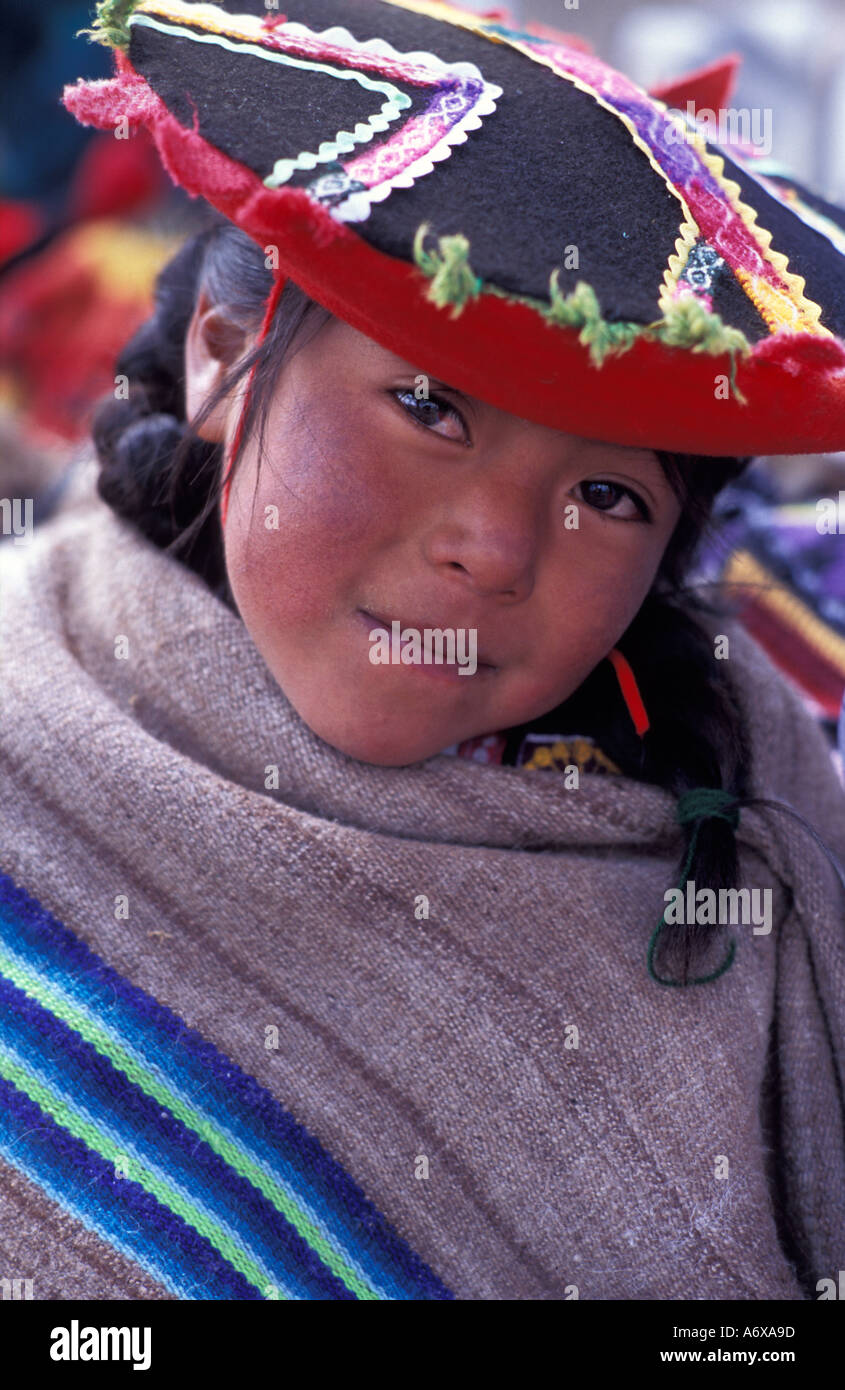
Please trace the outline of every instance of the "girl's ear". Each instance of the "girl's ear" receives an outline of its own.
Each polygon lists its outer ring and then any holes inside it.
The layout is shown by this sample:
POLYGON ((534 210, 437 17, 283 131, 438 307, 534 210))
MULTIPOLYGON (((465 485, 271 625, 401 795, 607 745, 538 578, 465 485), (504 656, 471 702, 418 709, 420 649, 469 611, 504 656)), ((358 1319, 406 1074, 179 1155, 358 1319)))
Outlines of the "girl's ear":
MULTIPOLYGON (((206 292, 202 291, 196 303, 185 340, 185 402, 187 423, 192 422, 204 404, 220 387, 227 372, 251 347, 251 338, 247 331, 232 321, 223 309, 211 303, 206 292)), ((218 444, 226 441, 235 407, 239 400, 239 393, 234 391, 217 404, 196 431, 199 437, 209 442, 218 444)))

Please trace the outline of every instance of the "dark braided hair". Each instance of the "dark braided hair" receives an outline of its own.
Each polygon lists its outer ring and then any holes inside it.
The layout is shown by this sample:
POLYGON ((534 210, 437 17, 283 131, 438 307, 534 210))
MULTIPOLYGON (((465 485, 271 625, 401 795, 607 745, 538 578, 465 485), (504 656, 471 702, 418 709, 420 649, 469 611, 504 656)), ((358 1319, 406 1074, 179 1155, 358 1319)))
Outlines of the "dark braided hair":
MULTIPOLYGON (((280 368, 307 324, 314 334, 332 315, 288 280, 266 339, 231 370, 191 426, 186 423, 184 349, 187 329, 201 290, 246 331, 259 329, 273 278, 260 247, 216 213, 207 228, 188 242, 158 276, 154 316, 132 337, 117 362, 117 372, 129 379, 128 399, 106 401, 97 411, 92 432, 101 467, 97 487, 102 500, 157 545, 192 568, 221 600, 237 613, 226 572, 218 505, 224 481, 222 447, 201 440, 196 432, 207 415, 254 366, 253 388, 246 414, 244 439, 257 422, 262 443, 268 405, 280 368)), ((602 662, 567 701, 530 725, 532 729, 569 730, 591 736, 626 775, 663 787, 679 797, 697 787, 719 788, 740 800, 747 795, 747 741, 742 715, 724 662, 715 660, 712 640, 703 624, 704 613, 728 615, 723 601, 684 586, 684 582, 719 490, 742 472, 750 459, 656 453, 683 509, 649 594, 618 644, 634 670, 652 726, 642 740, 636 735, 609 662, 602 662)), ((722 818, 685 825, 684 863, 695 836, 690 873, 698 888, 735 887, 739 873, 734 826, 722 818)), ((689 982, 691 966, 724 941, 724 927, 689 925, 665 933, 660 948, 661 967, 678 966, 681 984, 689 982)), ((528 725, 507 730, 507 758, 520 744, 528 725)))
POLYGON ((222 446, 201 440, 196 431, 225 395, 256 366, 253 388, 245 419, 245 436, 258 417, 262 442, 266 407, 278 372, 295 336, 308 324, 315 333, 332 315, 291 281, 286 283, 274 321, 263 343, 237 363, 189 426, 186 421, 184 349, 187 330, 200 292, 206 291, 211 302, 226 308, 233 322, 247 331, 259 330, 273 279, 261 249, 221 215, 210 213, 210 226, 188 241, 164 268, 157 279, 154 314, 129 341, 117 361, 117 374, 129 380, 127 399, 106 399, 94 416, 92 434, 100 465, 97 489, 102 499, 119 515, 132 522, 150 541, 190 566, 234 612, 238 612, 227 578, 218 508, 224 480, 222 446))

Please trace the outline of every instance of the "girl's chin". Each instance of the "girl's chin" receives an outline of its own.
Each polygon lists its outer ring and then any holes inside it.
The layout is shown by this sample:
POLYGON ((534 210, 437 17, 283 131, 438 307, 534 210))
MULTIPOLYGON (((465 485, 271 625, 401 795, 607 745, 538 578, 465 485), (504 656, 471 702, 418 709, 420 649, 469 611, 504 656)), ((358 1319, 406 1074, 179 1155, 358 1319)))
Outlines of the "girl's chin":
POLYGON ((320 738, 345 755, 356 760, 378 766, 397 767, 412 765, 426 760, 440 753, 457 740, 449 738, 448 734, 441 739, 409 741, 407 734, 403 738, 399 733, 395 739, 373 738, 371 730, 355 734, 347 732, 342 735, 328 731, 324 732, 310 724, 312 729, 320 738))
POLYGON ((380 682, 374 698, 370 684, 346 685, 328 676, 316 683, 311 676, 299 691, 294 681, 284 682, 275 676, 286 698, 313 734, 347 757, 380 766, 406 766, 424 761, 479 732, 478 718, 467 718, 468 710, 457 711, 464 717, 455 718, 455 710, 449 708, 450 685, 445 686, 445 708, 440 709, 436 695, 442 688, 439 682, 433 682, 433 692, 424 699, 415 691, 415 698, 409 699, 403 686, 396 694, 402 698, 387 698, 380 682), (325 688, 336 684, 343 692, 343 699, 333 708, 325 698, 325 688))
POLYGON ((419 719, 409 715, 408 720, 394 726, 391 722, 376 714, 371 721, 351 726, 347 721, 327 719, 325 710, 303 708, 296 710, 313 733, 345 756, 378 766, 406 766, 427 760, 468 736, 463 730, 456 733, 449 728, 424 731, 419 728, 419 719))

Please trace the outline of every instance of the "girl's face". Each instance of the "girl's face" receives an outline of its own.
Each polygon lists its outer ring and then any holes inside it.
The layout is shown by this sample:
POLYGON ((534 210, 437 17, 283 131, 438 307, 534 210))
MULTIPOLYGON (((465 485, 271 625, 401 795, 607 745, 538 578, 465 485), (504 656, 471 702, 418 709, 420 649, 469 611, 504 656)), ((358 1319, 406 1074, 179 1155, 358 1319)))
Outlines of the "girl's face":
MULTIPOLYGON (((546 713, 575 690, 622 636, 650 588, 681 509, 654 453, 585 440, 517 417, 427 378, 428 400, 414 396, 420 370, 334 317, 283 365, 272 399, 260 469, 256 435, 246 443, 232 478, 225 535, 225 557, 231 589, 248 632, 290 702, 317 735, 350 757, 381 765, 419 762, 466 738, 507 728, 546 713), (396 621, 405 629, 476 629, 477 668, 463 675, 459 664, 373 664, 370 630, 396 621)), ((214 351, 197 309, 189 338, 187 361, 189 419, 214 381, 214 351)), ((213 418, 203 435, 231 445, 241 408, 237 397, 213 418)), ((458 657, 471 670, 472 637, 466 633, 458 657)))

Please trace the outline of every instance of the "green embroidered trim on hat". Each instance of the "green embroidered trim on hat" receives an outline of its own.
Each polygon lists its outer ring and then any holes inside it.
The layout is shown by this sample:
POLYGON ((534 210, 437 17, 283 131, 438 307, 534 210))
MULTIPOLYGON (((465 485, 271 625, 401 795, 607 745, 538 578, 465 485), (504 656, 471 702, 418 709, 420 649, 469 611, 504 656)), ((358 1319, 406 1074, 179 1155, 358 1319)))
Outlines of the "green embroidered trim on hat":
POLYGON ((91 29, 80 30, 78 36, 88 36, 91 40, 108 47, 128 51, 130 36, 128 20, 134 11, 143 0, 101 0, 97 5, 97 16, 91 29))
POLYGON ((731 355, 730 384, 738 403, 748 403, 736 384, 736 358, 749 356, 752 348, 744 332, 726 325, 719 315, 707 310, 693 295, 683 295, 666 306, 663 317, 648 324, 609 321, 603 317, 594 288, 581 279, 567 296, 562 293, 558 283, 559 267, 550 274, 549 304, 530 296, 512 293, 480 280, 469 266, 469 241, 462 233, 437 237, 437 250, 426 251, 422 244, 431 224, 425 223, 419 225, 413 243, 414 262, 431 281, 425 295, 439 307, 453 305, 451 317, 456 319, 469 299, 483 292, 524 304, 542 315, 548 324, 579 329, 579 341, 588 347, 592 363, 599 368, 609 355, 622 355, 640 338, 661 341, 668 346, 717 355, 731 355))
POLYGON ((550 308, 539 307, 547 321, 559 326, 580 328, 579 341, 590 349, 591 360, 599 367, 608 354, 625 352, 642 333, 641 326, 625 322, 610 322, 604 319, 594 290, 588 282, 579 280, 571 293, 564 296, 558 285, 558 268, 550 276, 550 308))
POLYGON ((731 354, 731 387, 740 402, 745 404, 746 400, 735 384, 736 356, 744 357, 750 355, 751 347, 744 333, 725 324, 719 315, 709 311, 695 296, 687 294, 669 303, 664 310, 663 318, 647 326, 658 339, 670 346, 679 346, 695 352, 706 352, 714 355, 731 354))
POLYGON ((483 283, 472 271, 468 264, 469 241, 463 234, 457 234, 438 237, 438 251, 428 252, 424 250, 422 243, 429 229, 429 223, 422 223, 418 228, 414 238, 413 251, 415 262, 431 280, 426 293, 428 298, 440 308, 452 304, 451 318, 457 318, 468 299, 479 296, 483 283))

